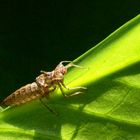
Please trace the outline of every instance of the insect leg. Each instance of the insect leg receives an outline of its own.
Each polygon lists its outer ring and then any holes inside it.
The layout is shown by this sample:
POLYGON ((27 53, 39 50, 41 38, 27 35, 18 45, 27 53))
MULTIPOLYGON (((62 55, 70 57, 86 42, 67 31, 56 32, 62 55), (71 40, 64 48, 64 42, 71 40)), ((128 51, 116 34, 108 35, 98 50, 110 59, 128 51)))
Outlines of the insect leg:
POLYGON ((47 74, 47 72, 42 70, 40 72, 44 74, 47 74))
POLYGON ((70 90, 83 89, 88 89, 85 87, 80 86, 78 87, 70 88, 66 86, 63 82, 61 78, 55 78, 51 81, 59 81, 58 84, 59 85, 60 84, 66 89, 70 90))
MULTIPOLYGON (((70 97, 78 95, 82 93, 84 92, 78 91, 74 93, 69 95, 65 94, 62 87, 63 85, 59 83, 58 84, 58 85, 60 89, 63 96, 67 98, 70 97)), ((74 87, 76 88, 72 88, 72 90, 75 89, 81 89, 81 87, 74 87)), ((66 89, 71 90, 70 88, 66 88, 65 86, 66 89)), ((87 88, 82 87, 82 89, 86 89, 87 88)))
POLYGON ((80 86, 78 87, 70 88, 66 86, 62 81, 61 84, 64 88, 65 88, 69 90, 70 90, 83 89, 88 89, 85 87, 80 86))
POLYGON ((42 99, 40 99, 40 102, 52 113, 57 116, 58 116, 58 113, 56 112, 52 109, 46 104, 44 103, 42 99))

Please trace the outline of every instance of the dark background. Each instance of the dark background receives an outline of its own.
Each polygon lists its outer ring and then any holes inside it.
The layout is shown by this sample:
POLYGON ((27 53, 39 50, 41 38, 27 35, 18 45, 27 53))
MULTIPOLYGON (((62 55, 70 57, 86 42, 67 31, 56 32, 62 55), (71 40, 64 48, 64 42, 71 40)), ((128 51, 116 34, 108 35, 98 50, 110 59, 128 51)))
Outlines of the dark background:
POLYGON ((38 1, 33 0, 23 1, 15 0, 11 1, 1 0, 0 3, 0 99, 2 99, 21 86, 34 81, 34 78, 38 75, 40 70, 51 70, 62 60, 73 60, 75 59, 101 41, 111 33, 125 23, 139 14, 140 10, 140 0, 115 0, 109 1, 101 0, 69 1, 54 0, 38 1))

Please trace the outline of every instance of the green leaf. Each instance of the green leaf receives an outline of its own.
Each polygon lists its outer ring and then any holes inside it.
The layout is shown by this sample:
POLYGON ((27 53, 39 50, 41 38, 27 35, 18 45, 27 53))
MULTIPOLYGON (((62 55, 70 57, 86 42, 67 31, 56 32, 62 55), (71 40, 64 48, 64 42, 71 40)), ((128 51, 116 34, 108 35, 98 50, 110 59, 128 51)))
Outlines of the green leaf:
MULTIPOLYGON (((73 140, 71 139, 82 140, 103 140, 108 139, 113 140, 134 139, 140 139, 140 69, 140 15, 139 15, 121 27, 100 43, 77 59, 74 62, 84 68, 71 68, 65 78, 66 85, 70 87, 81 86, 87 87, 83 94, 66 99, 61 95, 59 90, 53 93, 51 97, 48 99, 48 103, 55 111, 59 112, 59 116, 56 116, 49 112, 38 100, 21 106, 5 110, 1 109, 2 111, 0 115, 0 140, 33 140, 60 139, 73 140)), ((64 91, 69 95, 68 91, 64 91)))

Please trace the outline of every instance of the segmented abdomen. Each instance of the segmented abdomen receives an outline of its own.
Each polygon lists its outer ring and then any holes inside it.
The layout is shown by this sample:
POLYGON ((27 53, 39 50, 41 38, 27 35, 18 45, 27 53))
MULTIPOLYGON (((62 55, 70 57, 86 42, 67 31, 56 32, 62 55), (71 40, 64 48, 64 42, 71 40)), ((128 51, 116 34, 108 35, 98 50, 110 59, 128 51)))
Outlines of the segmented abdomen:
POLYGON ((24 86, 17 90, 6 98, 2 103, 4 105, 8 105, 6 106, 13 105, 18 105, 23 104, 27 102, 29 102, 33 100, 38 99, 44 96, 42 95, 44 94, 41 90, 36 83, 37 82, 32 82, 34 83, 28 84, 25 86, 24 86))

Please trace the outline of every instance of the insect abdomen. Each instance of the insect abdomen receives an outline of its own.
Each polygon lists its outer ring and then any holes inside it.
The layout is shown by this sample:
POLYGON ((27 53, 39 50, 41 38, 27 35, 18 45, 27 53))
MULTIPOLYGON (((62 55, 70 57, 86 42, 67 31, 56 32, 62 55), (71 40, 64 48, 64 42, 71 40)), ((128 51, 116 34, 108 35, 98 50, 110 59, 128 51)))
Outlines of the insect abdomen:
POLYGON ((11 105, 18 105, 23 104, 32 100, 38 99, 42 97, 43 95, 43 94, 38 86, 34 81, 33 83, 29 84, 28 84, 25 86, 24 86, 17 90, 6 98, 2 103, 4 105, 8 105, 6 106, 11 105))

